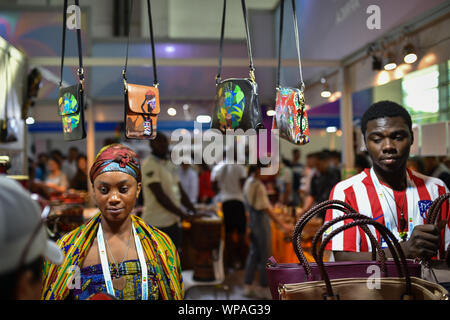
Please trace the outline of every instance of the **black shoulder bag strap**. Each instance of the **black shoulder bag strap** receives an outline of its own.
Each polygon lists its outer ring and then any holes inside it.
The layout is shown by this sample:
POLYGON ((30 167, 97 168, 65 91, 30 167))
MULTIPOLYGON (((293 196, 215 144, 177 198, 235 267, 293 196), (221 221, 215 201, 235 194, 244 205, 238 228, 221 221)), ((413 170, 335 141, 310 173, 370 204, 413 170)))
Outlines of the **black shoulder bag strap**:
MULTIPOLYGON (((63 22, 62 45, 61 59, 60 76, 60 81, 59 86, 61 89, 63 78, 64 59, 65 51, 66 29, 67 12, 68 4, 68 0, 64 0, 63 22)), ((82 31, 78 27, 76 31, 77 33, 78 54, 79 60, 79 67, 77 71, 79 79, 82 88, 83 90, 84 74, 82 58, 81 32, 82 31)), ((75 4, 79 9, 79 0, 75 0, 75 4)))
MULTIPOLYGON (((151 43, 152 57, 153 72, 154 76, 154 81, 153 83, 154 87, 158 87, 159 84, 157 78, 156 59, 155 52, 155 48, 152 22, 151 7, 150 0, 147 0, 147 7, 149 19, 149 26, 151 43)), ((130 21, 130 25, 128 29, 128 35, 126 53, 126 58, 124 68, 122 72, 124 85, 124 90, 127 91, 127 79, 126 75, 128 59, 128 56, 130 37, 131 19, 133 7, 133 0, 131 0, 131 5, 129 21, 130 21)))
MULTIPOLYGON (((249 59, 249 70, 250 68, 249 74, 251 81, 255 81, 253 58, 252 57, 251 43, 249 30, 247 18, 247 12, 245 2, 245 0, 241 0, 242 7, 244 20, 245 24, 246 38, 247 47, 249 59)), ((223 7, 222 21, 220 42, 219 49, 219 57, 218 72, 216 78, 216 84, 218 84, 221 80, 222 63, 223 53, 223 49, 224 35, 226 15, 226 0, 224 0, 223 7)))
MULTIPOLYGON (((304 91, 304 84, 303 80, 301 63, 300 48, 299 41, 298 26, 296 12, 295 0, 291 0, 293 13, 294 30, 296 42, 296 46, 298 58, 299 68, 300 80, 299 87, 301 91, 304 91)), ((280 15, 280 22, 278 48, 278 57, 277 78, 276 87, 279 88, 280 86, 281 79, 280 75, 281 71, 281 59, 282 37, 283 32, 284 10, 284 4, 285 0, 281 0, 280 15)))

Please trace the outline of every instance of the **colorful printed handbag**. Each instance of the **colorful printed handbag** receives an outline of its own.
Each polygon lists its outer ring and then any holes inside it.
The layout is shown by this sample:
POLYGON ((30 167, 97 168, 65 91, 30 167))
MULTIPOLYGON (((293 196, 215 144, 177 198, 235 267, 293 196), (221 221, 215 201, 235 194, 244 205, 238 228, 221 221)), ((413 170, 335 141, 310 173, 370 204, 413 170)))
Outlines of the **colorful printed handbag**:
POLYGON ((297 145, 302 145, 309 142, 309 130, 308 119, 305 106, 304 87, 301 65, 299 42, 297 22, 295 6, 295 1, 293 0, 292 1, 294 25, 300 74, 300 88, 292 88, 282 87, 280 84, 281 58, 282 37, 284 9, 284 0, 282 0, 281 3, 278 56, 277 82, 276 95, 276 104, 275 108, 276 114, 273 120, 273 129, 279 129, 279 133, 281 137, 297 145))
MULTIPOLYGON (((154 79, 154 86, 146 86, 134 84, 129 84, 127 81, 126 74, 128 57, 129 37, 129 33, 127 46, 125 67, 122 73, 124 82, 125 130, 125 136, 129 139, 153 139, 156 137, 157 129, 157 117, 160 112, 160 105, 156 66, 155 48, 153 34, 150 0, 147 1, 149 20, 152 56, 154 79)), ((131 11, 132 7, 133 2, 131 2, 131 11)))
POLYGON ((264 127, 262 120, 261 112, 258 100, 258 87, 255 81, 253 61, 252 57, 250 36, 248 26, 245 0, 241 0, 246 31, 247 46, 250 63, 250 70, 249 74, 250 78, 232 78, 221 81, 221 76, 223 47, 226 11, 226 0, 224 0, 221 33, 220 44, 218 73, 216 77, 216 95, 214 112, 212 116, 212 128, 219 129, 223 134, 227 130, 243 129, 245 131, 249 129, 253 129, 257 130, 264 127))
MULTIPOLYGON (((64 1, 63 26, 63 38, 62 43, 61 66, 60 71, 61 79, 59 84, 58 101, 58 113, 61 117, 62 121, 64 137, 64 141, 71 141, 83 139, 86 137, 84 118, 84 90, 83 86, 84 80, 84 74, 82 60, 81 35, 81 31, 77 27, 77 37, 79 61, 79 67, 78 72, 79 82, 78 84, 62 88, 64 62, 67 9, 67 0, 64 1)), ((75 5, 79 6, 79 1, 75 0, 75 5)))

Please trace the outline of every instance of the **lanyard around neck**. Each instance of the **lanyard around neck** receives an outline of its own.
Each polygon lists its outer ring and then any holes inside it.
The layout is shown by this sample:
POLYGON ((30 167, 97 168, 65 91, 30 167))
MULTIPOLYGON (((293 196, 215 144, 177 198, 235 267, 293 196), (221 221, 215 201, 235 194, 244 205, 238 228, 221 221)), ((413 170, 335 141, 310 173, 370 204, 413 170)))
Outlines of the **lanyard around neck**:
MULTIPOLYGON (((97 234, 97 238, 100 257, 102 269, 108 294, 115 296, 115 291, 112 282, 108 259, 106 251, 103 231, 100 222, 97 234)), ((142 300, 148 300, 148 273, 147 266, 143 250, 142 245, 139 238, 136 233, 134 226, 132 225, 136 248, 142 272, 141 277, 142 300)))

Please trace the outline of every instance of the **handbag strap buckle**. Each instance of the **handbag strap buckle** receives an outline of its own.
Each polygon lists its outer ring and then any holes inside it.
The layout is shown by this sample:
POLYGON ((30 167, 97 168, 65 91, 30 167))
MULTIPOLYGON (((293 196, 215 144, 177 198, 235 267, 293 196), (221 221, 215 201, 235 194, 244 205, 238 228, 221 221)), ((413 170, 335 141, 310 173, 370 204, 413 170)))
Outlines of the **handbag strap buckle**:
POLYGON ((249 75, 251 80, 254 82, 255 82, 255 75, 254 73, 255 69, 251 67, 250 68, 249 75))
POLYGON ((122 72, 124 87, 124 91, 127 92, 128 90, 128 85, 126 76, 126 72, 124 68, 122 71, 122 72))

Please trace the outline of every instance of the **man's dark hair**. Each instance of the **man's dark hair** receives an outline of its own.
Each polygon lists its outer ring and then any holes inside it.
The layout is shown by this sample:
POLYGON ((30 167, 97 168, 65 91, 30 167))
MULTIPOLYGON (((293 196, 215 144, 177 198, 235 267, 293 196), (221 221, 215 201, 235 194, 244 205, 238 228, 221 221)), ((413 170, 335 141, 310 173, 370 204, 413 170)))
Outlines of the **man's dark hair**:
POLYGON ((313 152, 306 155, 307 160, 309 158, 317 158, 318 152, 313 152))
POLYGON ((329 160, 330 158, 330 153, 329 151, 325 149, 326 150, 324 150, 320 152, 318 152, 316 156, 318 160, 323 160, 321 161, 329 160))
POLYGON ((361 121, 361 133, 365 136, 368 121, 380 118, 389 117, 402 117, 409 128, 412 137, 413 137, 412 126, 412 122, 411 117, 409 113, 405 108, 398 104, 392 101, 385 100, 374 103, 368 109, 363 115, 361 121))
POLYGON ((29 270, 32 272, 33 280, 37 281, 41 281, 42 277, 42 270, 44 261, 42 257, 38 257, 28 264, 16 270, 11 271, 0 275, 0 300, 16 300, 16 293, 18 277, 23 273, 29 270))

